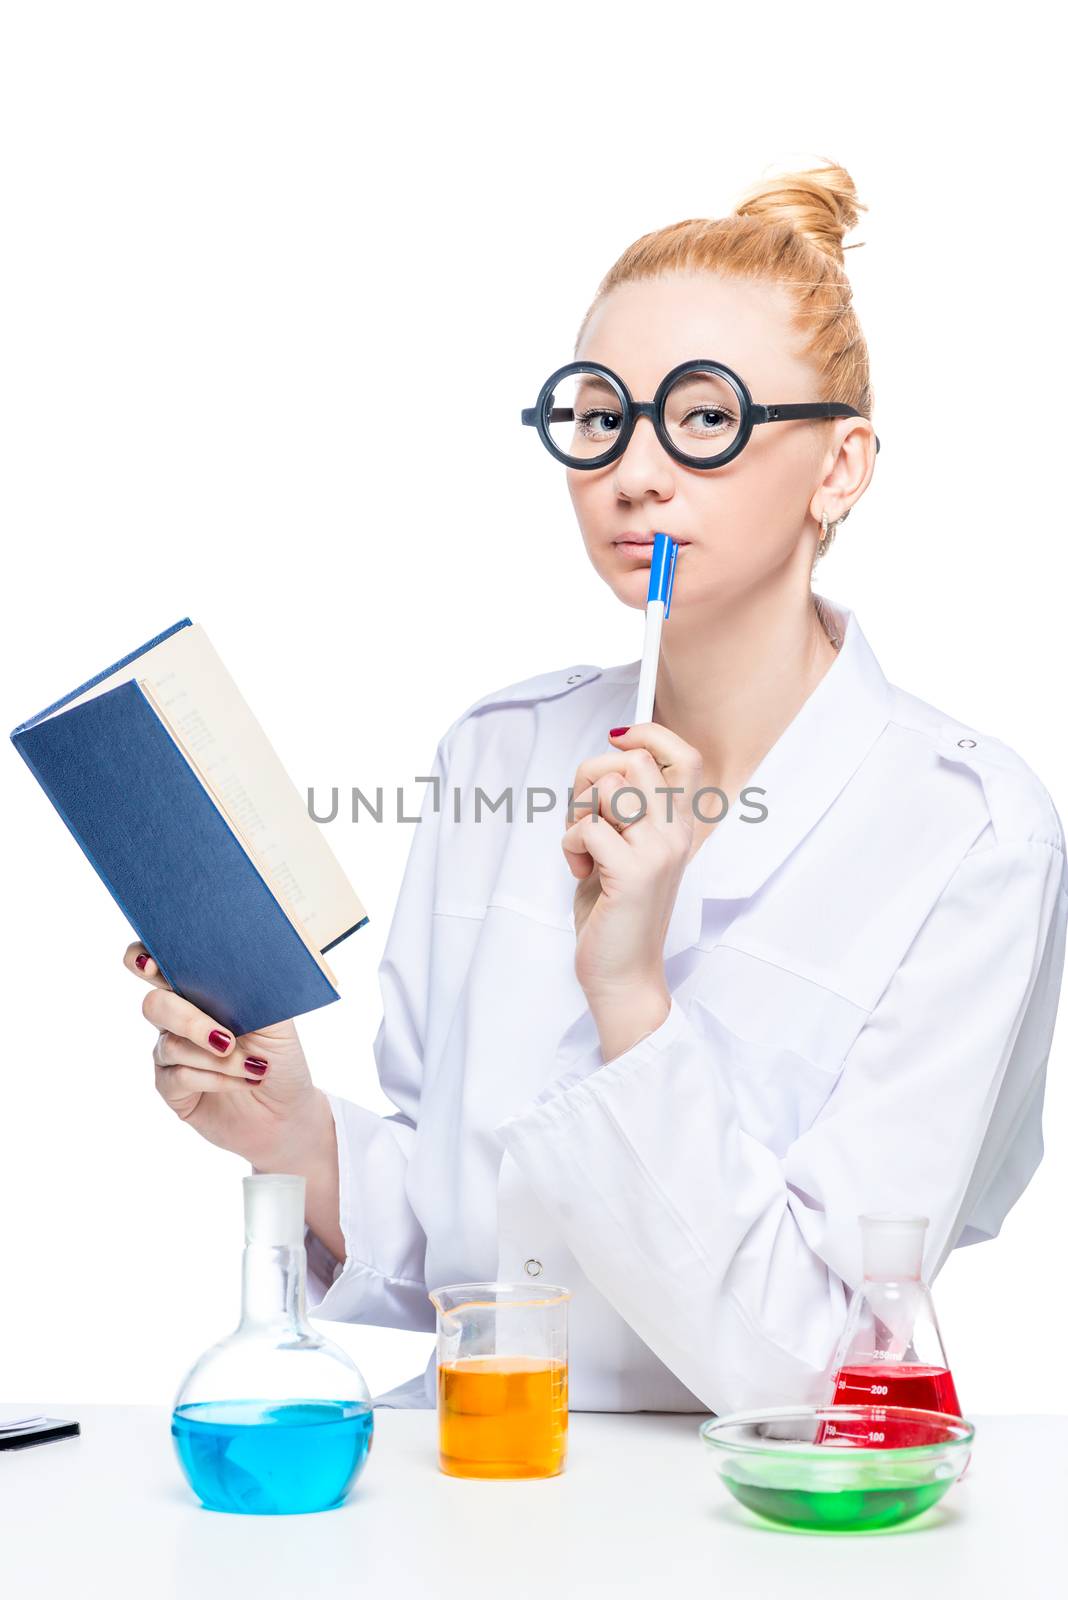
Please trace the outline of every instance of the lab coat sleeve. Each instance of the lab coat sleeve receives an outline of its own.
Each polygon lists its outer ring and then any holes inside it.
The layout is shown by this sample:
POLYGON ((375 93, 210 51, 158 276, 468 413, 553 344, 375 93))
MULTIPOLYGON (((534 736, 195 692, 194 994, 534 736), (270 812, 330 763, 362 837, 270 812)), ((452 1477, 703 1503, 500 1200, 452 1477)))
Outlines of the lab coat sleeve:
POLYGON ((307 1227, 304 1238, 308 1261, 308 1309, 323 1318, 426 1331, 434 1328, 434 1310, 426 1295, 425 1268, 426 1236, 407 1194, 408 1165, 416 1136, 426 1033, 434 882, 446 764, 446 738, 438 746, 419 821, 413 824, 414 834, 398 899, 378 974, 383 1012, 373 1047, 380 1085, 397 1110, 389 1115, 379 1115, 334 1093, 327 1094, 336 1130, 339 1172, 340 1226, 347 1252, 341 1264, 307 1227))
POLYGON ((621 1055, 549 1090, 498 1127, 497 1133, 562 1229, 568 1246, 591 1281, 662 1361, 713 1411, 820 1400, 852 1287, 861 1278, 859 1213, 901 1210, 929 1217, 924 1272, 930 1281, 958 1239, 975 1204, 983 1199, 990 1233, 1030 1177, 1041 1148, 1026 1162, 1008 1154, 1042 1090, 1061 980, 1068 899, 1063 852, 1046 842, 989 844, 964 858, 862 1026, 819 1112, 780 1155, 742 1129, 729 1083, 739 1070, 779 1074, 786 1097, 797 1057, 743 1040, 696 999, 684 1009, 675 998, 662 1026, 621 1055))

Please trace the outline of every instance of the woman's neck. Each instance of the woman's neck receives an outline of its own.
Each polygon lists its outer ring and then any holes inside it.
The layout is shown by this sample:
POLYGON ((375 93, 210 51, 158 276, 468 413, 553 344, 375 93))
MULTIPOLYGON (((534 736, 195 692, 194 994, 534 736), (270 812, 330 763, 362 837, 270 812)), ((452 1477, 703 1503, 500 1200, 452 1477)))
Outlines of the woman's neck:
POLYGON ((746 783, 835 660, 836 651, 822 625, 809 592, 784 595, 781 587, 755 591, 713 620, 706 615, 686 627, 681 607, 664 633, 653 717, 702 753, 704 767, 703 783, 720 787, 733 805, 746 783))

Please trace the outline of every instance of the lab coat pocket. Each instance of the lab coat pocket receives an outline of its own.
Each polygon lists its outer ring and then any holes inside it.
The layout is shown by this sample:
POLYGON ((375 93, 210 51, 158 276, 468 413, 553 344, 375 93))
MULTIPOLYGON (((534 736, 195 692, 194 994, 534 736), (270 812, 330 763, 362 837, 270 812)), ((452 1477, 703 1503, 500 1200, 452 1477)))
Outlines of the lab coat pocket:
POLYGON ((730 1090, 742 1129, 781 1158, 793 1142, 812 1125, 840 1077, 846 1056, 868 1014, 859 1006, 795 973, 725 944, 718 946, 712 962, 702 970, 700 988, 682 998, 695 1030, 708 1041, 710 1059, 730 1090))

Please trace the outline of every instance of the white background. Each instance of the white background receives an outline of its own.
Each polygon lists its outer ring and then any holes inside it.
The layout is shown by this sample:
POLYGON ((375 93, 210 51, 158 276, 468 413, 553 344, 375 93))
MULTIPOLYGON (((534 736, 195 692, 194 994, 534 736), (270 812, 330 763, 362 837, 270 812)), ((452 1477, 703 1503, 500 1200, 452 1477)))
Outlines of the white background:
MULTIPOLYGON (((820 569, 820 588, 853 607, 890 680, 1016 748, 1067 810, 1060 458, 1065 419, 1063 263, 1048 230, 1064 207, 1058 59, 1033 6, 993 7, 405 6, 378 15, 350 4, 35 4, 5 6, 0 42, 2 515, 5 558, 2 701, 7 730, 185 614, 204 625, 300 787, 404 785, 415 803, 438 737, 462 709, 495 686, 577 662, 616 663, 639 654, 640 616, 620 606, 587 565, 561 472, 518 418, 552 368, 564 362, 601 275, 637 235, 688 216, 718 216, 766 172, 833 159, 848 167, 867 206, 846 258, 872 357, 881 452, 874 481, 820 569)), ((0 1168, 3 1287, 0 1399, 169 1401, 186 1366, 236 1318, 244 1163, 203 1143, 156 1098, 142 987, 119 963, 131 932, 10 745, 0 771, 7 837, 0 1168)), ((1046 1161, 994 1243, 956 1252, 936 1284, 943 1331, 966 1411, 1067 1409, 1056 1334, 1068 1189, 1068 1024, 1061 1022, 1049 1071, 1046 1161)), ((376 973, 411 835, 410 825, 336 822, 328 836, 371 913, 370 925, 334 954, 345 998, 299 1023, 319 1083, 383 1111, 370 1047, 381 1015, 376 973)), ((422 1368, 431 1336, 325 1324, 353 1350, 376 1392, 422 1368)))

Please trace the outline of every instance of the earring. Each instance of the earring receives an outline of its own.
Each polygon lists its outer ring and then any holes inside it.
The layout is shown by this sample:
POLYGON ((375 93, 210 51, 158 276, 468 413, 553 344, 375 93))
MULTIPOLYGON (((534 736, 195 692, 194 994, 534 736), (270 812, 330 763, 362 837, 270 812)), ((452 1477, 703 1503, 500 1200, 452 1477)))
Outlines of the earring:
POLYGON ((838 526, 838 521, 830 524, 825 508, 821 514, 821 535, 817 545, 816 560, 820 559, 826 552, 833 540, 838 526))

